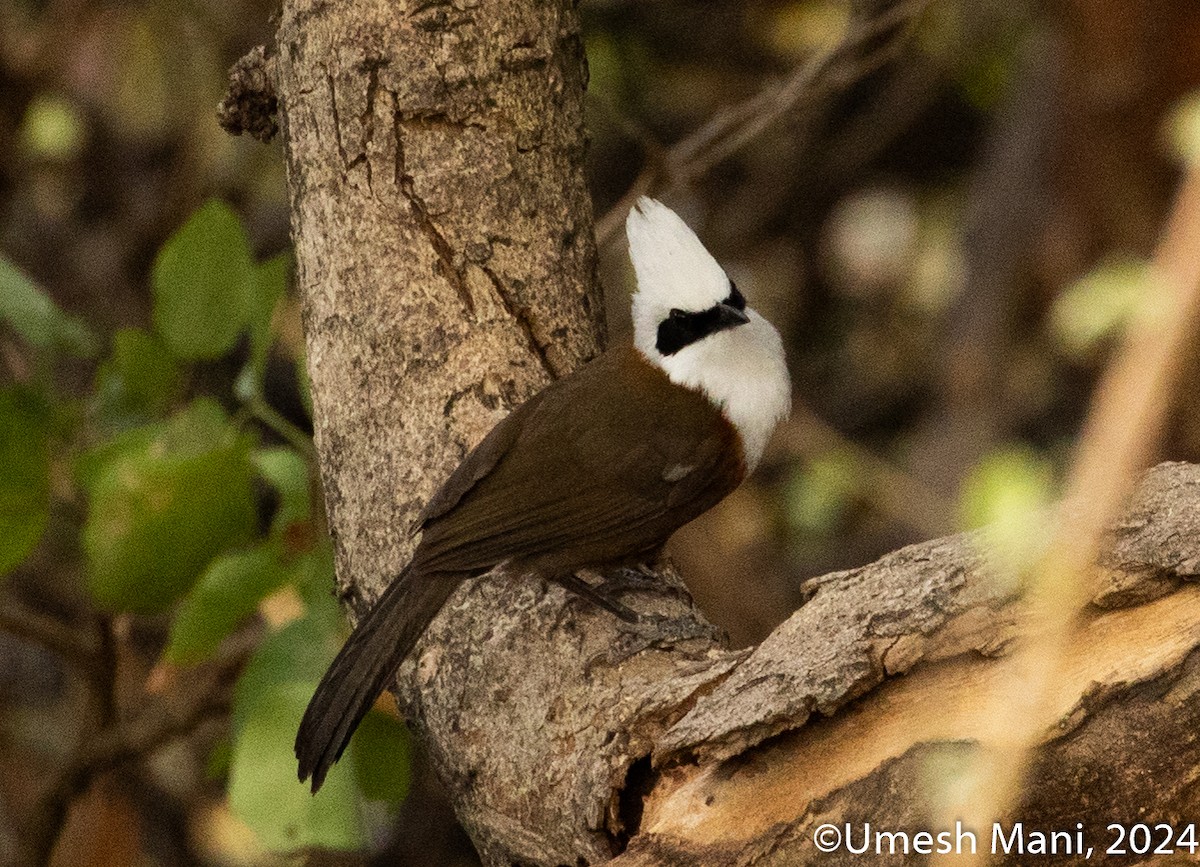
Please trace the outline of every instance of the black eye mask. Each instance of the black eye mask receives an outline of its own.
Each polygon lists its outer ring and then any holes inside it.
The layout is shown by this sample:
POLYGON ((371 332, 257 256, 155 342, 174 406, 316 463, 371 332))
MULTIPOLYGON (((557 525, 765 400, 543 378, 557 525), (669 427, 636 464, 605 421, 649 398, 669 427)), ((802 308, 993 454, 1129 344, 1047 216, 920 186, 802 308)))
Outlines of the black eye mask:
POLYGON ((746 300, 733 281, 730 281, 730 294, 722 303, 735 309, 740 311, 744 311, 746 306, 746 300))
POLYGON ((657 331, 656 348, 664 356, 672 355, 694 342, 716 332, 746 323, 744 316, 740 318, 728 315, 730 309, 740 313, 745 309, 746 301, 734 283, 730 280, 730 294, 724 301, 705 310, 697 312, 689 312, 677 309, 671 310, 669 317, 661 322, 657 331))

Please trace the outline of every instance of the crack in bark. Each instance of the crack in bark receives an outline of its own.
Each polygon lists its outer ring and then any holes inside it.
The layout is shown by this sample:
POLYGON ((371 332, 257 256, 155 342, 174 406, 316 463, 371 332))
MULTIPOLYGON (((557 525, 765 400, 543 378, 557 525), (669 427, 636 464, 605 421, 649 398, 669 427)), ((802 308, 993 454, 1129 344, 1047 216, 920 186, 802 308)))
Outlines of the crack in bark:
POLYGON ((374 108, 379 86, 379 70, 382 65, 386 65, 386 61, 378 61, 368 64, 368 78, 366 98, 366 106, 360 122, 364 128, 364 149, 373 141, 374 131, 374 108))
POLYGON ((379 79, 379 69, 389 65, 387 58, 371 58, 356 66, 356 72, 367 72, 366 104, 364 110, 357 117, 362 133, 362 141, 360 150, 351 158, 347 152, 342 133, 342 123, 338 103, 335 76, 331 73, 326 71, 324 79, 329 91, 331 113, 334 123, 335 138, 344 174, 361 165, 365 165, 367 189, 373 192, 373 168, 368 151, 374 140, 375 128, 374 110, 380 84, 379 79))
POLYGON ((413 18, 429 10, 439 8, 452 7, 452 0, 425 0, 425 2, 420 2, 415 4, 408 14, 408 18, 413 18))
POLYGON ((487 132, 488 127, 479 121, 458 119, 450 116, 447 111, 421 110, 419 111, 400 111, 399 115, 402 122, 418 126, 427 130, 442 127, 458 130, 474 129, 487 132))
POLYGON ((363 129, 362 157, 365 159, 367 188, 373 193, 373 172, 372 165, 368 152, 374 141, 375 127, 375 119, 374 112, 379 86, 379 71, 381 67, 388 65, 388 60, 376 58, 366 62, 368 77, 366 96, 366 105, 363 113, 360 117, 360 124, 363 129))
POLYGON ((443 405, 443 416, 449 418, 460 401, 469 395, 473 395, 480 404, 490 410, 496 410, 502 403, 500 396, 487 393, 483 382, 475 382, 468 386, 454 391, 443 405))
POLYGON ((337 102, 335 79, 331 73, 326 72, 325 79, 329 89, 330 104, 334 130, 334 135, 343 170, 349 169, 348 160, 341 134, 341 122, 337 102))
POLYGON ((455 290, 470 317, 475 318, 475 304, 461 269, 456 266, 453 248, 431 218, 427 205, 415 190, 414 178, 407 170, 404 147, 403 112, 396 108, 393 114, 396 153, 395 157, 394 182, 408 203, 416 223, 430 243, 438 258, 437 271, 455 290))
MULTIPOLYGON (((656 754, 657 738, 652 738, 647 747, 629 759, 621 770, 621 782, 614 786, 611 795, 615 810, 609 812, 603 830, 618 847, 619 853, 626 849, 631 838, 638 833, 645 800, 650 795, 653 785, 662 769, 658 764, 656 754)), ((738 657, 724 670, 717 671, 710 679, 702 681, 689 693, 674 704, 659 713, 639 720, 641 726, 659 724, 664 732, 692 709, 700 698, 712 692, 725 681, 750 655, 749 649, 730 653, 738 657)), ((730 660, 726 659, 710 661, 708 668, 718 668, 730 660)), ((620 733, 629 740, 634 732, 630 730, 620 733)), ((680 677, 688 676, 687 672, 680 671, 680 677)))
POLYGON ((475 19, 468 9, 458 9, 451 0, 427 0, 427 2, 418 3, 408 12, 407 17, 414 22, 413 27, 431 34, 440 33, 444 34, 473 23, 475 19))
POLYGON ((534 324, 527 308, 515 303, 499 278, 491 268, 481 264, 482 270, 492 284, 504 309, 517 325, 525 336, 531 352, 537 357, 541 366, 552 379, 557 379, 560 375, 551 362, 545 348, 536 337, 534 324))

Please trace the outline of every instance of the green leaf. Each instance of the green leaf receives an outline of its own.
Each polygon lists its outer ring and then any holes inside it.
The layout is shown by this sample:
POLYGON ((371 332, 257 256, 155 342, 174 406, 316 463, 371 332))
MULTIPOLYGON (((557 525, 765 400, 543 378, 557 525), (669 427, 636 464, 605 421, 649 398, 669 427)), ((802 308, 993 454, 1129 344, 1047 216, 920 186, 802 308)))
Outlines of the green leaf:
POLYGON ((234 391, 238 399, 245 403, 250 403, 262 395, 264 378, 268 356, 272 342, 272 322, 274 312, 285 292, 291 265, 290 256, 281 254, 255 267, 249 310, 250 342, 250 358, 235 380, 234 391))
POLYGON ((44 531, 49 518, 50 490, 49 424, 47 408, 37 396, 23 389, 11 388, 0 391, 0 485, 0 575, 7 574, 34 550, 44 531))
POLYGON ((221 781, 228 775, 232 757, 232 742, 228 736, 222 736, 215 744, 209 754, 205 764, 204 775, 208 780, 221 781))
POLYGON ((1057 297, 1051 311, 1051 327, 1061 346, 1068 354, 1083 361, 1108 339, 1118 334, 1142 307, 1143 303, 1162 296, 1153 287, 1148 262, 1131 258, 1107 260, 1076 282, 1057 297))
POLYGON ((167 427, 165 421, 147 424, 124 431, 109 439, 101 442, 79 455, 74 461, 74 474, 77 482, 88 494, 93 494, 98 480, 113 461, 124 455, 147 450, 155 440, 163 435, 167 427))
POLYGON ((321 676, 336 651, 340 632, 325 613, 314 613, 265 638, 235 689, 233 720, 234 739, 228 791, 232 811, 255 831, 261 844, 270 850, 289 851, 305 847, 336 849, 359 849, 367 840, 353 774, 332 773, 316 796, 297 781, 293 744, 298 724, 321 676))
POLYGON ((179 393, 181 384, 181 372, 179 366, 163 342, 157 337, 139 329, 122 329, 114 336, 112 354, 99 368, 96 379, 96 392, 101 415, 108 420, 119 425, 159 416, 165 412, 179 393))
POLYGON ((588 71, 588 95, 598 97, 611 106, 620 106, 622 102, 622 94, 626 86, 626 77, 627 69, 618 43, 610 33, 599 31, 589 33, 585 41, 588 71))
POLYGON ((853 455, 841 449, 831 449, 816 457, 792 473, 785 490, 786 518, 792 530, 798 534, 821 537, 832 533, 845 514, 858 492, 858 483, 861 473, 853 455))
POLYGON ((373 710, 364 717, 353 737, 349 751, 358 785, 364 796, 373 800, 381 800, 393 805, 399 805, 407 795, 410 783, 410 751, 408 731, 405 725, 397 719, 385 713, 373 710))
POLYGON ((815 53, 830 49, 842 40, 851 23, 851 11, 849 4, 835 0, 792 0, 772 7, 772 12, 762 16, 762 25, 756 29, 756 36, 777 58, 791 66, 806 60, 815 53))
POLYGON ((153 320, 156 328, 176 356, 183 359, 209 359, 218 357, 229 351, 248 322, 253 302, 255 276, 249 244, 241 222, 233 211, 222 202, 213 199, 200 208, 163 246, 155 263, 152 278, 154 298, 153 320))
POLYGON ((296 760, 291 747, 299 722, 316 683, 272 683, 258 696, 234 742, 228 791, 232 811, 255 831, 261 845, 269 850, 288 851, 310 847, 344 850, 361 849, 366 840, 353 778, 347 774, 331 775, 319 793, 313 795, 296 780, 296 760))
POLYGON ((183 456, 193 456, 207 453, 216 445, 230 443, 241 436, 231 424, 219 404, 211 398, 203 397, 195 400, 184 409, 169 419, 163 432, 163 447, 173 453, 183 456))
POLYGON ((272 523, 271 536, 278 538, 291 526, 309 519, 311 510, 308 466, 303 458, 293 449, 284 447, 257 450, 252 458, 259 472, 280 494, 280 504, 272 523))
POLYGON ((121 437, 121 448, 101 448, 102 457, 85 462, 81 472, 89 491, 88 516, 81 536, 88 565, 88 585, 97 600, 108 609, 139 612, 159 612, 188 590, 215 555, 247 541, 255 530, 255 515, 249 442, 228 423, 219 407, 212 401, 198 400, 167 422, 121 437))
POLYGON ((1054 495, 1054 472, 1050 461, 1029 447, 1020 444, 999 447, 987 455, 971 470, 963 484, 960 500, 960 519, 966 528, 983 528, 984 537, 1004 575, 999 580, 1015 579, 1035 561, 1048 539, 1052 529, 1047 511, 1054 495))
POLYGON ((397 803, 406 795, 410 777, 408 737, 404 725, 382 713, 370 712, 358 730, 341 765, 330 774, 316 796, 297 781, 293 744, 301 717, 320 680, 345 637, 344 623, 340 608, 329 593, 332 576, 332 551, 327 545, 299 560, 297 583, 308 608, 304 617, 265 638, 236 685, 232 718, 233 744, 228 792, 233 812, 253 829, 264 847, 283 852, 305 847, 356 849, 368 838, 367 825, 387 818, 367 800, 397 803))
POLYGON ((74 158, 80 151, 86 135, 86 127, 79 110, 69 99, 53 94, 44 92, 38 94, 30 101, 21 125, 20 134, 21 144, 35 158, 64 161, 74 158))
MULTIPOLYGON (((326 593, 325 604, 307 607, 303 617, 266 636, 239 679, 235 692, 231 720, 234 737, 245 725, 256 706, 257 697, 268 691, 273 685, 301 683, 315 688, 345 638, 342 614, 336 602, 326 593)), ((295 782, 294 767, 291 779, 295 782)))
POLYGON ((1022 445, 1010 445, 995 449, 983 458, 970 472, 964 484, 961 502, 961 514, 965 528, 974 528, 991 524, 1012 514, 1025 514, 1037 511, 1050 502, 1052 496, 1053 470, 1048 460, 1029 447, 1022 445))
POLYGON ((221 555, 214 559, 185 598, 172 624, 170 637, 165 656, 169 662, 183 665, 192 664, 211 657, 226 636, 255 611, 260 601, 284 583, 288 576, 275 547, 261 546, 247 551, 221 555))
POLYGON ((94 354, 96 346, 95 338, 82 322, 65 314, 55 305, 50 296, 7 259, 0 255, 0 320, 7 321, 21 337, 37 348, 45 350, 61 350, 77 357, 89 357, 94 354))
POLYGON ((1200 161, 1200 91, 1191 91, 1178 101, 1166 117, 1163 130, 1164 135, 1173 155, 1185 163, 1192 164, 1200 161))
POLYGON ((305 553, 296 566, 296 587, 302 599, 310 610, 324 611, 331 622, 340 627, 344 623, 339 606, 331 593, 335 579, 334 553, 331 541, 327 535, 319 539, 313 549, 305 553))

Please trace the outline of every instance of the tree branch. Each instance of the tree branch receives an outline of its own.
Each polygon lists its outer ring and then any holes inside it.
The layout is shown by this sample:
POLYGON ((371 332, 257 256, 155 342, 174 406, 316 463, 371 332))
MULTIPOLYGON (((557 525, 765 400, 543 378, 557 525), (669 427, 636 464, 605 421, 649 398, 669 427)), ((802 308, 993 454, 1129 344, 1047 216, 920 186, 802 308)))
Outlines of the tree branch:
POLYGON ((113 705, 112 678, 115 672, 115 657, 109 648, 98 656, 108 678, 89 685, 89 710, 82 715, 80 742, 74 752, 47 784, 25 823, 23 831, 23 862, 32 865, 48 865, 73 801, 86 790, 98 774, 124 763, 145 758, 175 738, 187 735, 205 720, 226 715, 229 710, 228 690, 232 674, 242 666, 252 647, 249 643, 235 642, 216 660, 199 669, 170 694, 153 700, 131 718, 119 718, 113 705))
POLYGON ((99 647, 86 633, 52 616, 37 611, 9 595, 0 609, 0 629, 18 638, 39 646, 59 655, 66 661, 86 672, 94 671, 99 647))
MULTIPOLYGON (((509 859, 538 864, 607 859, 628 846, 630 863, 754 863, 767 846, 784 864, 822 862, 809 837, 827 797, 852 805, 871 822, 933 823, 928 807, 936 788, 928 779, 899 793, 888 789, 899 758, 907 775, 942 748, 921 748, 925 742, 948 744, 957 768, 966 761, 961 742, 983 737, 994 717, 969 699, 1014 677, 1013 651, 1024 639, 1029 610, 1014 583, 997 580, 979 536, 967 534, 910 546, 871 565, 809 581, 810 600, 751 653, 731 653, 702 638, 640 647, 609 617, 533 580, 487 577, 461 589, 400 674, 404 700, 451 790, 457 811, 489 864, 509 859), (851 785, 861 784, 877 796, 873 802, 851 785)), ((1042 743, 1086 728, 1098 696, 1103 695, 1107 725, 1138 723, 1121 716, 1124 701, 1141 702, 1140 685, 1180 676, 1200 641, 1200 610, 1191 581, 1200 573, 1200 467, 1166 463, 1147 475, 1131 508, 1109 535, 1104 571, 1119 576, 1131 599, 1156 599, 1129 609, 1111 610, 1112 596, 1099 593, 1067 661, 1068 678, 1038 721, 1042 743)), ((1071 798, 1039 809, 1073 810, 1090 823, 1133 802, 1117 793, 1087 809, 1071 798)), ((670 616, 689 615, 686 600, 639 595, 634 602, 670 616)), ((1028 789, 1034 793, 1072 757, 1038 753, 1045 766, 1028 789)), ((1110 743, 1103 759, 1114 765, 1147 761, 1110 743)), ((1170 751, 1182 763, 1200 761, 1200 750, 1171 740, 1170 751)), ((1200 720, 1200 698, 1186 708, 1200 720)), ((1031 810, 1020 815, 1032 824, 1040 815, 1031 810)))

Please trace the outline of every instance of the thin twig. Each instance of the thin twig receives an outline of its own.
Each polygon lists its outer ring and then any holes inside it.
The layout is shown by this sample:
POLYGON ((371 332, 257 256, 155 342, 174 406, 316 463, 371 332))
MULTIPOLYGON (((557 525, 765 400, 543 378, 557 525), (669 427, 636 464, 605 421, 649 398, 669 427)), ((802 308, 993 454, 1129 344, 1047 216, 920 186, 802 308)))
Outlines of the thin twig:
POLYGON ((667 150, 659 168, 654 165, 645 168, 625 194, 596 224, 597 241, 602 247, 614 237, 625 215, 639 196, 653 191, 662 192, 693 181, 746 146, 787 116, 796 115, 803 107, 815 104, 830 94, 843 90, 880 68, 893 58, 904 40, 890 33, 905 31, 927 6, 931 0, 900 0, 878 15, 856 21, 840 43, 800 64, 784 81, 769 85, 749 99, 719 112, 693 133, 667 150), (872 46, 862 55, 861 48, 886 35, 881 44, 872 46))
POLYGON ((791 418, 781 431, 780 438, 782 447, 804 458, 812 459, 832 451, 840 451, 850 456, 863 475, 871 503, 931 539, 952 532, 956 524, 953 504, 892 463, 850 439, 822 420, 801 402, 795 401, 791 418))
POLYGON ((189 734, 204 720, 228 713, 228 703, 215 701, 208 693, 192 699, 190 706, 175 714, 165 710, 149 712, 131 723, 113 726, 98 732, 68 764, 38 801, 26 842, 27 863, 34 865, 49 865, 71 803, 84 792, 97 775, 122 763, 147 756, 174 739, 189 734))
POLYGON ((151 754, 172 740, 191 733, 202 721, 228 713, 228 701, 225 696, 229 672, 241 666, 249 649, 240 645, 235 652, 213 664, 208 678, 193 678, 174 700, 156 702, 131 720, 117 720, 111 709, 104 710, 105 696, 93 695, 94 712, 108 718, 85 735, 71 758, 46 788, 34 809, 24 833, 25 863, 33 865, 49 865, 71 803, 88 787, 95 776, 124 762, 137 760, 151 754))
POLYGON ((316 457, 315 448, 310 437, 276 410, 263 397, 257 396, 248 400, 245 404, 251 415, 276 433, 301 454, 310 465, 315 465, 316 457))
MULTIPOLYGON (((24 829, 23 842, 27 863, 34 865, 49 865, 56 843, 66 819, 71 800, 86 786, 92 774, 83 772, 83 763, 71 759, 53 780, 38 800, 24 829)), ((115 689, 117 660, 116 641, 109 618, 98 614, 95 618, 96 646, 91 667, 86 671, 84 705, 77 715, 78 739, 75 754, 79 753, 93 731, 99 731, 111 725, 116 716, 115 689)))
POLYGON ((668 149, 649 128, 615 106, 611 100, 595 92, 589 91, 584 95, 588 105, 594 106, 605 115, 614 126, 629 139, 637 143, 642 149, 648 162, 653 165, 665 161, 668 149))
POLYGON ((0 607, 0 629, 15 637, 44 648, 62 657, 65 661, 89 671, 94 669, 98 648, 95 642, 77 628, 55 617, 39 612, 16 600, 9 594, 0 607))
POLYGON ((176 738, 189 734, 203 721, 229 712, 229 702, 218 699, 217 694, 221 691, 219 687, 193 698, 181 709, 162 708, 159 712, 145 713, 133 720, 112 726, 98 733, 88 744, 82 758, 84 764, 93 774, 125 761, 149 755, 176 738))

